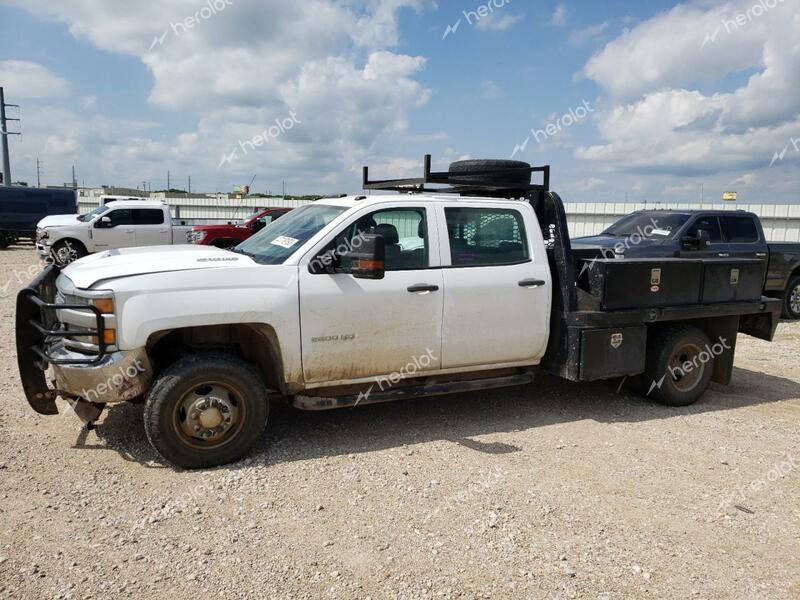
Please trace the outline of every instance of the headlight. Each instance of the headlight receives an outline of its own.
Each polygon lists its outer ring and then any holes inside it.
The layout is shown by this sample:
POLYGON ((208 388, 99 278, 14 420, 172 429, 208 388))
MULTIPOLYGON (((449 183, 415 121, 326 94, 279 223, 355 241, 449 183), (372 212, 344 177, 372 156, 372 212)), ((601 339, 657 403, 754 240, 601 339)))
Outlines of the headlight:
POLYGON ((207 235, 207 231, 191 231, 189 234, 189 241, 192 243, 197 243, 201 242, 205 239, 207 235))
POLYGON ((37 240, 40 241, 46 240, 49 236, 49 232, 45 229, 41 229, 37 230, 37 240))

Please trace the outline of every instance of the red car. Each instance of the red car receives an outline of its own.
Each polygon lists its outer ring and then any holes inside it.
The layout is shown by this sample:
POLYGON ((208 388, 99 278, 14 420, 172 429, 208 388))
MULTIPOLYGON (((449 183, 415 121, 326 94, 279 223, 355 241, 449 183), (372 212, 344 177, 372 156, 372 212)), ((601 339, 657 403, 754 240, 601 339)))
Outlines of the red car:
POLYGON ((267 208, 241 224, 207 225, 195 226, 188 235, 190 243, 215 246, 221 248, 232 248, 253 235, 275 220, 292 210, 291 208, 267 208))

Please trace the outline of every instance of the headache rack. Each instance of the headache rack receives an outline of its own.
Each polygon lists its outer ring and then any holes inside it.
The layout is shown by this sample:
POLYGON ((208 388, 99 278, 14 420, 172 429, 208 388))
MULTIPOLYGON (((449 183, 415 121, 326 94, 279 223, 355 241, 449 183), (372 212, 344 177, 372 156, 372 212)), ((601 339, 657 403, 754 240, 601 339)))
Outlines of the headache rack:
POLYGON ((431 155, 427 153, 424 157, 423 177, 417 178, 374 180, 369 180, 369 167, 363 166, 363 190, 374 190, 395 191, 409 193, 448 193, 469 196, 476 195, 501 198, 529 198, 534 194, 549 191, 550 181, 550 166, 501 168, 496 169, 464 170, 456 172, 432 172, 431 155), (484 182, 476 182, 473 178, 487 177, 491 178, 499 176, 519 174, 522 173, 542 173, 542 183, 525 185, 484 182), (432 184, 446 187, 430 187, 432 184))

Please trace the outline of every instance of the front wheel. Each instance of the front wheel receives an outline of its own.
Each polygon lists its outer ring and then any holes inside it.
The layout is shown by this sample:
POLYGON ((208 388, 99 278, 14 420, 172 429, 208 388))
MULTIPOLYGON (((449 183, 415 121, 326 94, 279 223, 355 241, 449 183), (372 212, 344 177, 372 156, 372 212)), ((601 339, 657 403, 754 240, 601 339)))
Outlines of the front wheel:
POLYGON ((791 278, 787 287, 784 297, 783 317, 789 319, 796 320, 800 319, 800 276, 796 276, 791 278))
POLYGON ((59 267, 63 267, 87 255, 87 252, 84 246, 78 242, 71 240, 63 240, 56 243, 51 250, 51 257, 54 263, 59 267))
POLYGON ((166 370, 156 381, 147 395, 144 412, 145 431, 150 442, 165 459, 176 466, 192 469, 213 467, 236 461, 246 455, 265 429, 268 413, 268 401, 265 386, 258 374, 250 365, 238 359, 222 355, 197 355, 181 359, 166 370))
POLYGON ((642 381, 646 386, 646 395, 664 404, 677 407, 691 405, 701 397, 710 385, 714 366, 714 354, 709 337, 701 330, 691 325, 679 325, 649 336, 646 361, 646 369, 642 381))

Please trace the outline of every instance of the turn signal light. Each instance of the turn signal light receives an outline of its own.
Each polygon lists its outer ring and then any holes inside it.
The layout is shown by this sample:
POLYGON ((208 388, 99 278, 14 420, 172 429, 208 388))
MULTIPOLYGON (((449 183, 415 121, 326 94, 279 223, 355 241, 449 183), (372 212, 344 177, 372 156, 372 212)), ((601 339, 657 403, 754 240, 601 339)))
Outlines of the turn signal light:
MULTIPOLYGON (((113 329, 104 329, 104 342, 106 346, 116 345, 116 331, 113 329)), ((91 336, 91 343, 95 345, 99 345, 99 336, 91 336)))
POLYGON ((92 301, 93 305, 97 308, 104 314, 114 314, 114 302, 112 298, 97 298, 92 301))

